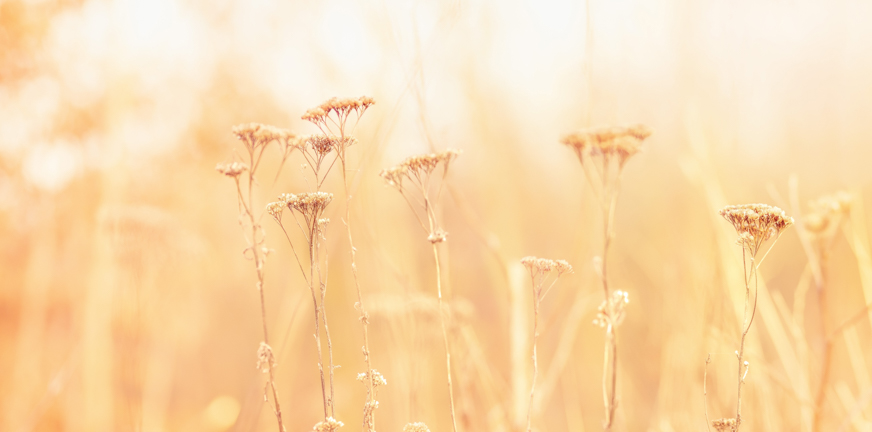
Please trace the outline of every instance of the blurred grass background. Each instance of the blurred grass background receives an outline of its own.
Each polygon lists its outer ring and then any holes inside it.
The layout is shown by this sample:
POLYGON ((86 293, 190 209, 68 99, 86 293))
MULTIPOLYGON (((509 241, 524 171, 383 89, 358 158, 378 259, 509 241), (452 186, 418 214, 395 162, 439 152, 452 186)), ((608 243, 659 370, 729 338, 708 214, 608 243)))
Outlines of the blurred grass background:
MULTIPOLYGON (((627 319, 620 330, 620 424, 623 430, 677 431, 704 430, 702 380, 705 357, 710 353, 708 410, 712 418, 728 417, 735 403, 734 361, 742 297, 740 258, 731 227, 714 213, 728 203, 766 202, 787 208, 788 178, 797 178, 801 203, 841 188, 856 194, 851 217, 831 252, 830 329, 872 301, 872 259, 863 200, 871 197, 872 5, 856 1, 523 1, 258 1, 2 0, 0 12, 0 431, 267 431, 275 427, 262 398, 263 377, 255 367, 260 325, 253 270, 244 259, 233 184, 213 170, 240 149, 229 131, 233 124, 255 121, 313 134, 300 115, 329 97, 369 95, 377 100, 355 130, 360 143, 349 151, 355 175, 352 209, 362 285, 372 316, 373 364, 388 380, 379 397, 378 430, 398 432, 407 421, 425 421, 434 432, 450 428, 437 321, 420 306, 433 297, 435 278, 429 248, 402 200, 383 185, 376 173, 412 154, 449 147, 464 149, 448 177, 451 193, 443 195, 448 291, 456 318, 452 331, 456 396, 462 430, 516 430, 518 394, 530 379, 525 348, 513 357, 509 329, 530 310, 527 281, 517 275, 517 260, 528 254, 570 261, 576 268, 545 304, 539 350, 540 377, 552 376, 550 396, 540 400, 535 422, 540 430, 599 430, 601 418, 602 331, 590 324, 601 292, 590 261, 600 250, 600 215, 573 152, 557 143, 561 134, 590 125, 645 123, 656 131, 625 171, 611 262, 614 286, 631 293, 627 319)), ((822 344, 814 295, 797 296, 810 282, 806 258, 795 231, 788 231, 760 270, 766 288, 752 332, 745 418, 747 430, 809 430, 822 344)), ((267 313, 278 353, 278 386, 288 430, 308 430, 319 420, 320 392, 305 289, 281 232, 265 222, 271 255, 266 272, 267 313)), ((365 388, 353 378, 364 369, 346 239, 337 223, 329 237, 331 326, 337 360, 337 412, 349 431, 359 427, 365 388)), ((872 429, 871 318, 858 322, 836 342, 824 430, 872 429)), ((307 189, 294 158, 274 186, 270 181, 280 155, 262 169, 260 203, 279 194, 307 189)), ((323 189, 341 195, 341 183, 334 176, 323 189)))

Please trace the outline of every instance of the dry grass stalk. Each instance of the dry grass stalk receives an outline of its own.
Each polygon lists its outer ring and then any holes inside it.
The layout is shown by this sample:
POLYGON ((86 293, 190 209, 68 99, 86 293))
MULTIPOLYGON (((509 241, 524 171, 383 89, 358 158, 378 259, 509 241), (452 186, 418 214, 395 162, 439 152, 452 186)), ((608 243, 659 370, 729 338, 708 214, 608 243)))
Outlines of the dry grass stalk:
POLYGON ((586 129, 563 137, 561 143, 571 148, 579 159, 588 182, 593 190, 602 212, 604 240, 602 254, 595 262, 603 286, 604 300, 600 307, 598 316, 594 323, 603 327, 606 334, 604 353, 603 380, 603 393, 605 416, 603 424, 604 430, 610 430, 613 425, 618 400, 617 393, 617 346, 616 327, 623 319, 624 306, 628 301, 628 293, 619 291, 611 292, 609 288, 608 269, 608 254, 613 236, 614 213, 620 189, 620 181, 624 166, 629 159, 640 151, 644 140, 650 136, 652 132, 647 126, 640 125, 625 127, 609 127, 586 129))
MULTIPOLYGON (((325 306, 327 286, 325 272, 321 272, 321 240, 325 239, 329 219, 323 217, 327 206, 333 199, 333 195, 322 191, 296 194, 282 194, 277 202, 267 204, 267 211, 279 225, 285 234, 302 274, 308 285, 312 296, 315 322, 315 337, 319 360, 318 364, 322 390, 322 398, 325 420, 334 416, 334 368, 332 348, 325 306), (293 242, 283 223, 283 211, 286 207, 291 212, 293 220, 303 235, 308 249, 309 271, 307 276, 293 242), (322 322, 328 343, 329 381, 325 381, 323 354, 320 329, 322 322), (326 391, 329 383, 329 397, 326 391), (316 276, 318 289, 316 294, 316 276)), ((326 266, 326 255, 324 259, 326 266)))
POLYGON ((538 374, 537 343, 538 337, 539 307, 541 302, 562 275, 572 272, 572 267, 565 260, 554 260, 539 258, 529 256, 521 259, 521 263, 525 266, 530 273, 533 295, 533 309, 534 313, 532 353, 533 371, 527 416, 527 432, 532 432, 532 415, 536 381, 538 374), (553 279, 549 278, 553 274, 553 279), (550 284, 546 282, 550 280, 550 284))
POLYGON ((382 171, 380 175, 388 184, 398 190, 414 213, 421 227, 428 236, 427 240, 431 243, 435 262, 437 281, 437 297, 439 305, 439 314, 444 346, 446 354, 447 378, 453 431, 457 432, 457 425, 451 373, 451 359, 445 320, 442 293, 441 270, 437 244, 447 241, 447 233, 439 225, 435 206, 441 193, 443 181, 451 162, 461 153, 457 150, 450 149, 442 152, 417 156, 408 158, 396 166, 382 171), (433 175, 440 166, 442 167, 442 176, 434 179, 433 175), (422 211, 428 221, 426 225, 420 214, 422 211))
POLYGON ((820 432, 827 387, 828 389, 832 357, 833 343, 837 332, 830 333, 828 327, 829 317, 827 303, 829 264, 830 252, 838 234, 840 228, 850 210, 852 198, 848 192, 838 192, 832 195, 822 197, 810 203, 811 212, 803 216, 799 228, 801 236, 805 238, 808 246, 806 250, 812 270, 818 302, 818 310, 821 334, 824 337, 820 378, 814 402, 814 413, 812 427, 813 432, 820 432))
POLYGON ((276 364, 269 342, 264 293, 264 262, 269 251, 266 247, 263 229, 259 222, 260 216, 254 214, 253 192, 256 181, 255 175, 265 150, 270 143, 277 142, 282 146, 285 154, 290 153, 290 143, 297 138, 293 132, 272 126, 254 123, 236 125, 231 132, 243 143, 247 155, 248 163, 235 162, 217 165, 215 170, 235 181, 240 217, 240 224, 245 232, 247 228, 251 234, 245 236, 248 245, 243 252, 244 256, 254 262, 257 279, 256 285, 260 298, 263 338, 258 353, 258 368, 269 376, 263 396, 267 399, 267 387, 272 391, 273 409, 277 420, 279 432, 284 432, 282 414, 275 384, 274 371, 276 364), (239 180, 247 172, 247 181, 244 188, 239 180))
POLYGON ((358 141, 350 135, 359 120, 367 109, 375 103, 372 98, 364 96, 359 98, 331 99, 314 108, 307 111, 302 118, 315 124, 323 134, 322 139, 331 143, 340 162, 345 198, 345 214, 344 223, 346 228, 351 256, 351 268, 358 299, 355 305, 360 314, 359 319, 362 325, 364 343, 362 349, 366 370, 364 376, 368 378, 364 381, 367 388, 367 397, 364 405, 363 426, 363 431, 375 431, 375 410, 378 406, 378 402, 375 398, 377 385, 376 376, 377 372, 372 368, 368 329, 369 317, 365 309, 356 264, 356 250, 353 240, 350 217, 350 202, 352 197, 349 187, 346 151, 348 147, 358 141), (354 114, 354 125, 348 128, 349 120, 354 114))
MULTIPOLYGON (((739 348, 736 353, 738 359, 737 394, 736 416, 734 420, 735 424, 732 430, 738 431, 742 421, 741 413, 742 387, 749 370, 750 362, 743 360, 744 354, 745 340, 756 313, 757 301, 757 270, 783 231, 793 224, 793 218, 788 217, 781 209, 764 204, 729 205, 719 212, 721 216, 733 225, 738 236, 737 244, 742 247, 745 291, 745 303, 739 348), (757 257, 767 241, 774 237, 774 240, 758 262, 757 257), (751 304, 751 288, 752 280, 754 287, 754 300, 751 304)), ((712 425, 718 430, 728 430, 718 428, 714 421, 712 425)))

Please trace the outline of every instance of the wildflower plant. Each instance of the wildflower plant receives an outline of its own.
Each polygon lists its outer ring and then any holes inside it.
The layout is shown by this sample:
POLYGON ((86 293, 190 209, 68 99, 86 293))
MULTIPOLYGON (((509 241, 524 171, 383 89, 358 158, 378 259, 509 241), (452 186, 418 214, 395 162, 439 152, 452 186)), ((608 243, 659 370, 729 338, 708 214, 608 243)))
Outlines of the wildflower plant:
POLYGON ((437 294, 440 322, 446 356, 448 390, 453 430, 457 432, 457 425, 451 375, 451 359, 445 320, 441 284, 441 270, 437 244, 447 241, 447 233, 440 226, 437 215, 436 205, 441 194, 443 182, 451 163, 461 153, 457 150, 449 149, 442 152, 410 157, 394 167, 382 170, 380 175, 388 185, 396 189, 404 198, 427 236, 427 240, 431 243, 435 262, 437 282, 437 294), (426 217, 427 223, 423 223, 426 217))
POLYGON ((283 231, 287 239, 299 268, 310 290, 312 297, 314 311, 316 348, 318 352, 318 367, 321 381, 322 399, 325 421, 334 416, 334 368, 332 347, 325 305, 327 289, 326 272, 321 270, 321 261, 327 265, 326 253, 322 253, 321 241, 326 239, 326 229, 330 220, 324 216, 327 206, 333 201, 333 195, 325 192, 306 192, 297 194, 286 193, 279 196, 279 200, 268 204, 266 209, 283 231), (283 220, 285 208, 289 211, 290 215, 303 237, 307 245, 308 275, 283 220), (328 355, 328 375, 325 379, 324 366, 324 358, 320 330, 322 323, 327 341, 328 355))
POLYGON ((602 255, 594 260, 602 283, 604 299, 598 310, 598 316, 593 322, 605 329, 605 348, 603 368, 603 394, 605 414, 603 424, 604 430, 610 430, 613 426, 617 404, 617 342, 616 327, 622 322, 624 315, 624 306, 630 301, 627 292, 610 290, 608 274, 608 254, 614 235, 614 215, 624 167, 629 159, 641 151, 644 140, 652 134, 652 130, 643 124, 626 127, 607 127, 587 129, 564 136, 560 142, 573 150, 581 164, 588 183, 593 191, 602 213, 603 227, 603 242, 602 255))
POLYGON ((264 290, 264 263, 270 250, 266 247, 264 232, 260 222, 260 214, 255 214, 254 199, 254 187, 257 182, 255 176, 266 149, 272 143, 280 144, 283 155, 288 155, 296 148, 293 144, 297 138, 293 132, 273 126, 255 123, 234 126, 231 131, 242 143, 245 150, 247 163, 237 162, 216 165, 216 170, 223 175, 235 181, 240 216, 239 220, 244 232, 247 245, 242 254, 254 263, 257 279, 256 286, 260 299, 263 336, 257 354, 258 358, 257 367, 268 376, 264 394, 265 400, 269 400, 268 391, 272 393, 273 409, 277 420, 279 432, 284 432, 282 414, 275 383, 275 369, 277 362, 269 342, 264 290))
MULTIPOLYGON (((376 399, 377 373, 372 367, 368 330, 369 317, 364 306, 362 291, 357 273, 356 256, 357 250, 354 245, 350 216, 350 204, 352 196, 348 178, 347 149, 358 141, 352 134, 361 117, 375 102, 373 98, 366 96, 356 98, 331 98, 321 104, 306 111, 302 119, 313 123, 322 134, 309 139, 312 152, 303 152, 311 168, 321 167, 324 155, 331 150, 336 153, 330 168, 339 159, 345 197, 345 215, 344 222, 349 243, 352 273, 358 298, 355 307, 359 313, 359 319, 363 328, 363 342, 362 351, 366 368, 364 383, 367 389, 366 400, 363 411, 363 430, 369 432, 375 431, 375 409, 379 406, 376 399)), ((316 170, 316 183, 320 189, 320 184, 316 170)))
POLYGON ((742 388, 751 364, 744 359, 745 340, 756 313, 758 280, 757 270, 782 233, 794 223, 793 218, 787 216, 780 208, 763 204, 747 204, 745 205, 730 205, 720 210, 719 214, 733 226, 737 234, 737 243, 742 249, 745 292, 744 310, 739 348, 736 352, 738 361, 736 417, 712 421, 712 426, 719 430, 738 431, 742 423, 741 410, 742 388), (762 251, 762 257, 758 258, 762 251))
POLYGON ((527 417, 527 432, 532 432, 532 420, 533 402, 538 371, 537 343, 539 334, 538 332, 539 312, 541 302, 554 286, 561 276, 573 272, 570 264, 563 260, 553 260, 529 256, 521 259, 521 263, 530 272, 533 297, 533 308, 534 314, 532 351, 533 371, 527 417))

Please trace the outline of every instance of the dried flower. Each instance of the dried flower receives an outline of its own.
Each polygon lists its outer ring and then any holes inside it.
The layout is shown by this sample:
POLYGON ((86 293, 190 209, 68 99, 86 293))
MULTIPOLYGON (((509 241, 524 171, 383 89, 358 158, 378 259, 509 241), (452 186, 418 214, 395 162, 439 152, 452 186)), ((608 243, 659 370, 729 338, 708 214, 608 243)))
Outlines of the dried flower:
MULTIPOLYGON (((387 384, 385 378, 376 369, 372 369, 373 382, 376 387, 387 384)), ((369 380, 369 376, 367 372, 362 372, 357 375, 357 381, 365 382, 369 380)))
POLYGON ((215 170, 224 175, 232 178, 236 178, 244 172, 248 170, 248 168, 245 164, 238 162, 233 162, 229 164, 217 164, 215 170))
POLYGON ((710 422, 717 432, 732 432, 737 430, 737 423, 735 418, 725 418, 721 419, 717 419, 710 422))
POLYGON ((415 422, 413 423, 409 423, 404 426, 403 432, 430 432, 429 428, 427 427, 425 423, 421 422, 415 422))
POLYGON ((261 370, 264 374, 265 373, 269 372, 270 367, 275 367, 277 364, 271 347, 265 342, 261 342, 257 353, 258 357, 257 368, 261 370))
POLYGON ((639 152, 643 141, 652 134, 651 128, 640 124, 626 127, 604 127, 587 129, 567 135, 561 139, 561 143, 570 147, 575 151, 580 160, 584 160, 587 156, 601 156, 607 159, 616 156, 621 167, 628 158, 639 152))
POLYGON ((285 141, 286 142, 296 136, 293 132, 273 126, 256 123, 247 123, 234 126, 231 131, 236 137, 244 143, 249 150, 264 146, 275 140, 285 141))
POLYGON ((283 210, 285 203, 283 202, 272 202, 266 205, 266 210, 277 222, 281 223, 281 218, 283 210))
POLYGON ((821 197, 811 202, 809 206, 813 210, 803 218, 803 226, 809 232, 818 236, 822 236, 825 234, 831 234, 828 228, 837 226, 843 216, 848 214, 851 208, 853 199, 850 193, 841 191, 834 194, 821 197))
POLYGON ((625 305, 629 303, 628 293, 620 290, 615 290, 607 300, 604 300, 598 308, 597 316, 593 321, 594 324, 602 328, 609 327, 616 327, 623 322, 625 315, 625 305))
POLYGON ((448 149, 442 152, 409 157, 393 168, 384 170, 379 174, 391 185, 401 185, 401 179, 397 179, 396 176, 404 176, 408 178, 416 177, 420 178, 433 172, 441 162, 445 171, 448 169, 450 162, 457 158, 461 152, 455 149, 448 149))
POLYGON ((443 242, 447 240, 447 232, 441 229, 437 228, 435 231, 428 236, 428 241, 432 243, 439 243, 443 242))
POLYGON ((335 115, 341 128, 351 113, 355 113, 360 116, 371 106, 375 103, 374 98, 363 96, 358 98, 331 98, 317 106, 307 110, 301 118, 311 122, 323 129, 327 127, 327 119, 331 114, 335 115))
POLYGON ((335 419, 332 417, 327 417, 325 420, 318 423, 313 427, 313 432, 333 432, 337 431, 340 427, 344 426, 344 423, 335 419))
POLYGON ((280 195, 279 200, 284 202, 289 209, 299 212, 305 219, 317 222, 326 207, 333 200, 333 194, 322 192, 306 192, 298 194, 289 194, 287 193, 280 195))
POLYGON ((748 249, 753 257, 757 254, 762 244, 773 236, 779 236, 783 231, 794 223, 793 218, 787 216, 780 208, 763 204, 746 204, 744 205, 730 205, 720 210, 719 214, 732 224, 740 237, 739 244, 748 249))

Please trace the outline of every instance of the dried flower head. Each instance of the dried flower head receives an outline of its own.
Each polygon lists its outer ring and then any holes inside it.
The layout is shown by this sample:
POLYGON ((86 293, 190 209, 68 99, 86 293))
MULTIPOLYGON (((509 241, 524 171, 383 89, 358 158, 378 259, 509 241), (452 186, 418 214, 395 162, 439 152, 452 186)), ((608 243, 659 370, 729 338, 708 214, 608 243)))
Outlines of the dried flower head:
POLYGON ((601 156, 607 159, 616 156, 621 166, 625 163, 627 159, 640 151, 643 141, 652 134, 651 128, 640 124, 626 127, 604 127, 582 130, 565 136, 561 139, 561 143, 570 147, 575 151, 580 160, 584 160, 589 156, 601 156))
POLYGON ((270 367, 274 367, 277 365, 272 349, 269 345, 264 342, 261 342, 257 353, 258 357, 257 368, 261 370, 264 374, 265 373, 269 372, 270 367))
POLYGON ((284 202, 272 202, 267 204, 266 210, 277 222, 281 223, 281 218, 285 204, 284 202))
POLYGON ((313 432, 333 432, 337 431, 340 427, 344 426, 344 423, 335 419, 332 417, 327 417, 325 420, 318 423, 313 427, 313 432))
POLYGON ((812 210, 803 218, 803 227, 811 233, 817 236, 824 236, 824 234, 832 234, 830 227, 834 230, 844 216, 849 213, 852 205, 852 195, 847 192, 841 191, 834 194, 821 197, 809 203, 812 210))
POLYGON ((382 171, 380 174, 389 184, 393 183, 402 184, 393 180, 393 176, 400 174, 408 178, 414 177, 420 178, 433 172, 441 163, 446 172, 452 160, 457 158, 461 152, 455 149, 448 149, 442 152, 409 157, 395 167, 382 171))
POLYGON ((428 241, 432 243, 437 243, 446 242, 448 233, 440 228, 438 228, 428 236, 428 241))
POLYGON ((256 123, 246 123, 234 126, 231 131, 236 137, 244 143, 246 147, 250 150, 264 146, 275 140, 288 141, 296 136, 293 132, 273 126, 256 123))
POLYGON ((415 422, 413 423, 409 423, 404 426, 403 432, 430 432, 429 428, 427 427, 425 423, 421 422, 415 422))
POLYGON ((628 292, 617 290, 612 292, 610 297, 602 302, 598 308, 597 317, 593 320, 593 324, 603 328, 608 327, 616 327, 623 322, 625 315, 625 307, 629 302, 628 292))
POLYGON ((334 150, 337 144, 337 139, 327 135, 320 134, 311 136, 307 139, 306 144, 313 149, 318 156, 323 156, 334 150))
POLYGON ((331 114, 335 115, 341 128, 343 127, 346 120, 353 112, 359 117, 371 106, 375 103, 373 98, 367 96, 363 96, 358 98, 330 98, 316 107, 308 109, 301 118, 311 122, 323 129, 327 128, 327 122, 328 118, 331 114))
POLYGON ((238 162, 234 162, 227 164, 217 164, 215 170, 224 175, 232 178, 236 178, 244 172, 248 170, 248 168, 245 164, 238 162))
POLYGON ((548 273, 555 270, 559 275, 572 272, 572 267, 566 260, 555 260, 533 257, 535 256, 528 256, 521 259, 521 262, 532 274, 537 273, 548 273))
POLYGON ((764 242, 774 236, 778 236, 786 229, 794 223, 793 218, 787 216, 780 208, 763 204, 746 204, 744 205, 730 205, 720 210, 719 214, 734 226, 739 236, 739 244, 748 249, 754 257, 764 242))
POLYGON ((737 430, 737 423, 735 418, 725 418, 721 419, 717 419, 710 422, 717 432, 732 432, 737 430))
POLYGON ((297 211, 307 219, 317 223, 318 220, 328 204, 333 200, 333 194, 322 192, 306 192, 298 194, 289 194, 287 193, 280 195, 279 200, 283 202, 290 210, 297 211))
MULTIPOLYGON (((387 384, 386 379, 376 370, 372 368, 373 383, 375 387, 382 386, 387 384)), ((357 375, 357 380, 363 382, 367 382, 369 379, 369 374, 366 372, 362 372, 357 375)))

